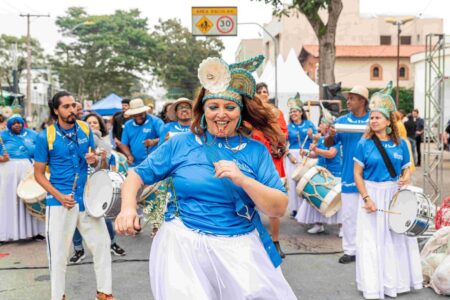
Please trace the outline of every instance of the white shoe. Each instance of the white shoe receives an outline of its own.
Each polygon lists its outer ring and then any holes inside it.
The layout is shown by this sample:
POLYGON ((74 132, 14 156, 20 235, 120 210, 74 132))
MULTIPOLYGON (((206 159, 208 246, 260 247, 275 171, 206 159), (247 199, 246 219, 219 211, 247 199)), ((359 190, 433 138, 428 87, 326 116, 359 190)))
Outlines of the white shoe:
POLYGON ((315 224, 312 228, 307 231, 310 234, 317 234, 323 232, 325 231, 323 230, 325 230, 323 225, 315 224))
POLYGON ((343 237, 343 231, 342 227, 341 227, 338 234, 338 237, 341 238, 343 237))

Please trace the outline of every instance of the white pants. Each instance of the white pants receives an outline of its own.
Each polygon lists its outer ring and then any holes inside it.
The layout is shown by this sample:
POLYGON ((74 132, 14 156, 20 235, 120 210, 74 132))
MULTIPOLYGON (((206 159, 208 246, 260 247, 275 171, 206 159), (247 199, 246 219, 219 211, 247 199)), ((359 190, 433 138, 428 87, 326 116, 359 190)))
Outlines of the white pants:
POLYGON ((351 255, 356 255, 356 223, 357 219, 358 205, 359 193, 341 193, 342 205, 342 209, 341 207, 342 215, 342 225, 343 235, 342 242, 343 246, 344 254, 351 255))
POLYGON ((231 237, 208 235, 196 232, 186 227, 179 219, 164 223, 156 235, 151 248, 149 267, 152 292, 156 300, 180 300, 189 299, 202 300, 231 299, 236 300, 251 299, 284 300, 297 299, 283 275, 280 267, 275 268, 261 243, 258 233, 254 231, 244 235, 231 237))
MULTIPOLYGON (((285 167, 286 175, 288 186, 288 211, 290 212, 294 211, 298 211, 303 201, 303 199, 297 194, 296 190, 297 182, 292 179, 292 175, 298 166, 298 164, 293 164, 286 155, 285 160, 285 167)), ((293 149, 288 152, 295 157, 297 161, 301 161, 300 150, 298 149, 293 149)))
POLYGON ((85 242, 87 247, 93 255, 94 267, 97 284, 97 291, 108 294, 112 294, 112 277, 111 264, 110 239, 104 219, 105 218, 92 218, 85 212, 79 212, 79 206, 77 205, 70 210, 60 206, 47 206, 46 211, 46 221, 47 247, 50 273, 51 283, 51 300, 61 300, 65 292, 65 280, 66 270, 75 229, 78 228, 85 242))
MULTIPOLYGON (((389 214, 381 212, 367 213, 363 207, 363 200, 359 198, 357 218, 357 245, 356 268, 356 278, 358 290, 362 291, 365 299, 383 299, 385 294, 391 297, 396 297, 398 293, 408 292, 411 288, 418 289, 422 289, 422 271, 417 238, 395 233, 389 229, 389 214)), ((373 182, 365 181, 365 186, 368 193, 378 209, 389 210, 390 202, 398 188, 396 182, 373 182)))

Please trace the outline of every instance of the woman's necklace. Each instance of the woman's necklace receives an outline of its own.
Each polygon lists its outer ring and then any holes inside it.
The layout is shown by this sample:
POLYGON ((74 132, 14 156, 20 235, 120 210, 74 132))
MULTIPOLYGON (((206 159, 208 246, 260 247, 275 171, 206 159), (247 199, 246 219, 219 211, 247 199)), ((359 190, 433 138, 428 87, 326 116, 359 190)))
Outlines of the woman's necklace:
POLYGON ((214 138, 210 144, 207 143, 207 136, 205 132, 204 139, 204 143, 206 146, 210 146, 214 145, 216 140, 216 136, 214 134, 214 138))
POLYGON ((228 139, 226 135, 225 137, 225 143, 228 149, 232 151, 234 153, 236 153, 240 151, 241 150, 242 140, 242 136, 241 134, 237 134, 239 135, 239 145, 235 148, 238 150, 234 150, 230 145, 228 141, 228 139))

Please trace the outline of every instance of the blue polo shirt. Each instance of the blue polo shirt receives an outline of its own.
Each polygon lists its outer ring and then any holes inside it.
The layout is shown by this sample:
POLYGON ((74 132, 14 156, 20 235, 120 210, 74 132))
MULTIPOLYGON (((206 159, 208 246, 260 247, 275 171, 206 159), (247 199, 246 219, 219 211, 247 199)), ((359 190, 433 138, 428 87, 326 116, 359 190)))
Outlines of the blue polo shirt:
POLYGON ((399 145, 394 144, 392 140, 385 141, 381 141, 382 146, 384 147, 397 175, 396 177, 391 177, 382 157, 373 140, 362 138, 357 145, 354 161, 363 167, 363 179, 377 182, 396 181, 398 180, 402 170, 410 166, 410 159, 408 147, 405 141, 402 138, 399 145))
MULTIPOLYGON (((27 128, 23 128, 19 134, 15 134, 8 130, 0 131, 0 136, 4 142, 6 150, 9 155, 11 159, 28 159, 33 158, 35 150, 35 142, 38 134, 34 131, 27 128)), ((4 147, 0 146, 0 155, 4 154, 3 148, 4 147)))
MULTIPOLYGON (((288 131, 289 149, 300 149, 304 141, 307 136, 307 132, 310 127, 313 131, 313 134, 317 133, 317 130, 313 123, 309 120, 303 120, 301 124, 296 124, 292 122, 288 124, 288 131)), ((308 149, 312 141, 312 137, 308 137, 303 148, 304 149, 308 149)))
POLYGON ((171 122, 166 124, 165 124, 162 130, 162 132, 160 136, 159 144, 157 145, 160 145, 165 142, 165 139, 166 135, 170 133, 171 137, 180 133, 186 132, 190 132, 190 125, 184 126, 186 125, 182 125, 177 122, 171 122))
POLYGON ((340 150, 341 146, 340 144, 336 144, 331 147, 326 147, 324 143, 324 137, 321 137, 318 142, 316 147, 322 150, 328 150, 332 148, 336 149, 337 153, 336 156, 330 159, 324 157, 319 155, 317 164, 327 169, 331 172, 333 176, 337 177, 341 177, 342 167, 341 152, 340 150))
POLYGON ((163 128, 164 124, 162 120, 158 118, 151 115, 147 114, 146 119, 142 125, 138 125, 133 119, 126 122, 125 126, 122 132, 121 142, 129 147, 134 159, 132 166, 136 166, 142 162, 145 158, 157 148, 157 145, 150 147, 147 149, 144 144, 144 140, 149 139, 153 139, 161 137, 161 132, 163 128))
MULTIPOLYGON (((55 188, 63 194, 67 195, 72 193, 72 189, 76 173, 78 176, 74 195, 74 199, 79 205, 80 211, 84 211, 83 194, 84 189, 87 179, 88 166, 86 161, 85 156, 89 148, 95 149, 94 139, 91 129, 88 137, 77 124, 69 130, 64 130, 55 123, 56 133, 56 138, 53 145, 53 150, 49 152, 47 137, 47 129, 43 130, 38 136, 36 141, 35 156, 35 161, 48 164, 50 171, 50 181, 55 188)), ((46 200, 47 205, 52 206, 59 206, 62 204, 49 193, 46 200)))
MULTIPOLYGON (((354 164, 353 159, 355 153, 356 147, 363 134, 361 133, 345 133, 341 132, 335 134, 334 139, 335 144, 341 143, 342 147, 343 157, 342 165, 343 163, 342 174, 342 193, 358 193, 354 179, 354 175, 353 168, 354 164)), ((362 117, 357 117, 350 113, 340 117, 336 120, 336 124, 358 125, 367 124, 369 117, 369 113, 367 113, 362 117)))
MULTIPOLYGON (((177 204, 170 202, 167 209, 166 220, 170 220, 178 209, 179 215, 184 224, 191 229, 205 233, 230 236, 247 233, 255 229, 254 225, 246 219, 236 214, 233 193, 228 189, 233 188, 246 205, 254 206, 253 202, 243 189, 231 183, 226 185, 221 179, 215 177, 214 167, 208 158, 203 143, 205 141, 190 132, 177 135, 165 142, 141 164, 133 170, 141 177, 145 184, 151 184, 172 176, 176 192, 177 204)), ((239 168, 245 175, 258 181, 267 186, 285 191, 280 178, 272 161, 270 154, 264 145, 255 140, 244 137, 235 136, 227 139, 216 138, 214 144, 208 147, 214 147, 217 154, 217 160, 225 160, 234 161, 239 168)), ((208 134, 208 144, 215 139, 208 134)))

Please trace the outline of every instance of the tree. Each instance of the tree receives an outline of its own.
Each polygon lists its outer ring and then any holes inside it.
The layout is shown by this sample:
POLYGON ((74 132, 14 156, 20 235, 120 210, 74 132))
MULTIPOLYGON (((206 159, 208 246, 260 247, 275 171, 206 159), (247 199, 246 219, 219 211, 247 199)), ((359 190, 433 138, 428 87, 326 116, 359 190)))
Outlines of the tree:
MULTIPOLYGON (((295 9, 304 15, 312 27, 319 42, 319 86, 321 87, 325 84, 330 84, 335 83, 334 68, 336 55, 335 40, 338 20, 343 7, 342 0, 293 0, 292 3, 286 6, 279 0, 255 0, 258 1, 264 1, 273 5, 274 9, 273 14, 279 16, 290 16, 290 13, 295 9), (327 19, 326 23, 321 17, 319 12, 323 10, 327 11, 327 19)), ((323 98, 323 90, 320 88, 320 97, 323 98)))
MULTIPOLYGON (((0 37, 0 89, 4 81, 8 86, 11 92, 13 89, 13 79, 12 75, 14 67, 11 48, 15 43, 17 46, 16 58, 17 62, 17 80, 20 81, 22 75, 26 69, 27 47, 27 40, 26 36, 18 37, 2 34, 0 37)), ((44 55, 44 51, 37 40, 31 38, 32 55, 34 68, 45 66, 46 59, 44 55)))
POLYGON ((193 98, 199 86, 199 82, 197 76, 197 69, 202 60, 210 56, 219 56, 224 47, 222 41, 216 38, 196 38, 186 28, 181 25, 179 20, 174 19, 170 19, 165 21, 160 20, 160 24, 156 26, 154 34, 160 48, 155 54, 155 58, 152 62, 152 69, 154 73, 168 92, 167 96, 170 98, 187 97, 191 99, 193 98))
POLYGON ((154 56, 154 52, 158 50, 155 40, 148 30, 147 19, 140 16, 139 10, 135 9, 127 11, 117 10, 113 15, 88 15, 83 8, 72 7, 67 10, 67 15, 57 18, 56 24, 64 35, 72 38, 72 42, 58 42, 52 62, 55 70, 59 73, 62 86, 82 98, 98 99, 112 92, 122 95, 128 95, 137 88, 141 87, 142 74, 150 68, 150 62, 154 56))

